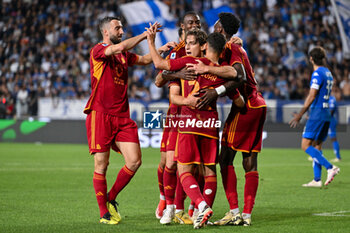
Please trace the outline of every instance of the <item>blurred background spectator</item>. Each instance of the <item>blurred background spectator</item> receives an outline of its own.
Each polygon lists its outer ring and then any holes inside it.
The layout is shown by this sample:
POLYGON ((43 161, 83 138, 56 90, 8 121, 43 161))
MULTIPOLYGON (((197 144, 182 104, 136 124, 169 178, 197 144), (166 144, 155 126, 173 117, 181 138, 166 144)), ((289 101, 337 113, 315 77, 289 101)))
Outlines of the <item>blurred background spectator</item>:
MULTIPOLYGON (((103 1, 81 0, 64 1, 52 0, 3 0, 0 7, 0 118, 20 117, 30 115, 35 117, 38 113, 38 99, 42 97, 50 97, 57 101, 64 99, 86 98, 90 95, 89 49, 99 41, 98 20, 108 15, 121 15, 118 5, 132 1, 122 0, 109 0, 103 1)), ((230 1, 226 0, 164 0, 169 6, 170 12, 180 19, 186 11, 193 10, 200 13, 211 8, 219 2, 230 6, 242 20, 240 36, 244 41, 244 47, 248 53, 261 91, 266 99, 281 99, 288 100, 303 99, 308 93, 309 81, 312 70, 308 67, 307 52, 317 44, 327 48, 328 64, 335 78, 335 89, 341 99, 350 100, 350 61, 344 59, 338 30, 329 0, 295 0, 291 1, 247 0, 230 1)), ((157 72, 151 64, 145 68, 136 66, 129 70, 129 99, 148 101, 167 99, 167 87, 158 88, 153 84, 157 72)), ((124 19, 125 39, 131 36, 131 31, 124 19)), ((202 16, 203 28, 208 28, 202 16)), ((137 46, 133 51, 140 53, 137 46)))

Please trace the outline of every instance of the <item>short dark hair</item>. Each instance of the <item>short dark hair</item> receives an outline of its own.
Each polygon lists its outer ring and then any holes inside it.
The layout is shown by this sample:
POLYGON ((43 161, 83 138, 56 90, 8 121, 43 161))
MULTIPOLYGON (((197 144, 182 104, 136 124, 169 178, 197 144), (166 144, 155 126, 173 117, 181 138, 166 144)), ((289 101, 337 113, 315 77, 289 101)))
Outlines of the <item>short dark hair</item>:
POLYGON ((219 13, 219 19, 222 26, 226 33, 231 37, 235 34, 236 34, 240 26, 240 19, 235 15, 231 13, 221 12, 223 13, 219 13))
POLYGON ((320 46, 316 46, 316 47, 312 49, 309 53, 309 57, 312 57, 313 60, 316 65, 321 66, 319 65, 324 65, 325 63, 324 59, 326 58, 326 53, 324 49, 320 46))
POLYGON ((102 18, 99 22, 99 29, 101 33, 103 33, 103 29, 105 25, 106 24, 112 21, 112 20, 116 20, 120 21, 121 19, 118 17, 114 17, 109 16, 102 18))
POLYGON ((188 13, 187 11, 183 17, 182 16, 181 23, 184 23, 184 20, 186 16, 190 15, 199 16, 195 11, 188 11, 188 13))
POLYGON ((196 44, 198 42, 201 46, 205 44, 207 41, 207 35, 204 31, 200 30, 191 30, 187 32, 185 36, 185 41, 186 39, 189 35, 191 35, 195 36, 196 40, 196 44))
POLYGON ((226 41, 225 37, 220 33, 215 32, 210 34, 209 34, 207 38, 208 45, 218 54, 220 55, 225 47, 226 41))

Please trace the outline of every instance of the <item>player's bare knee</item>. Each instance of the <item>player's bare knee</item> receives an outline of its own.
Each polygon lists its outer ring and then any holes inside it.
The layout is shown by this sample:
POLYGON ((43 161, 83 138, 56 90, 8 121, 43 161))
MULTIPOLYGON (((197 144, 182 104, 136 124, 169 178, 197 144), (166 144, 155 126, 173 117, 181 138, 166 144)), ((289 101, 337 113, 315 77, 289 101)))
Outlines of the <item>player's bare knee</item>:
POLYGON ((257 171, 257 166, 251 165, 252 166, 248 166, 244 167, 245 173, 250 172, 257 171))
POLYGON ((212 176, 216 175, 216 171, 215 167, 207 167, 205 170, 205 174, 203 175, 208 176, 212 176))
POLYGON ((95 172, 102 174, 105 174, 106 173, 109 162, 105 157, 95 157, 94 166, 95 172))
POLYGON ((94 169, 95 171, 96 172, 100 174, 105 174, 107 170, 108 164, 108 162, 103 162, 101 161, 100 163, 96 162, 95 163, 94 169))
POLYGON ((135 171, 141 166, 142 162, 141 158, 139 159, 137 159, 127 162, 126 165, 130 170, 135 171))
POLYGON ((177 165, 177 163, 176 162, 172 160, 173 161, 168 161, 167 159, 166 163, 166 167, 173 170, 174 169, 176 169, 177 165))
POLYGON ((243 153, 243 159, 242 164, 245 171, 246 172, 258 171, 257 170, 257 154, 256 152, 253 152, 249 153, 243 153))

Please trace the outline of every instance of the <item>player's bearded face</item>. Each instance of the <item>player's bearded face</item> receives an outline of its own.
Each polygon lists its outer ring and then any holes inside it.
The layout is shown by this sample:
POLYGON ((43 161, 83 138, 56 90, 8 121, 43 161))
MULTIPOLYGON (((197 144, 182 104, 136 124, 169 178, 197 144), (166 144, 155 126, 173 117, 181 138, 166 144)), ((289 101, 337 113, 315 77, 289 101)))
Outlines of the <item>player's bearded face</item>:
POLYGON ((113 44, 117 44, 121 42, 122 41, 122 37, 124 32, 123 31, 121 22, 117 20, 112 20, 110 23, 110 27, 108 31, 110 40, 113 44))
POLYGON ((121 42, 122 38, 122 36, 116 35, 110 35, 110 39, 113 44, 117 44, 121 42))

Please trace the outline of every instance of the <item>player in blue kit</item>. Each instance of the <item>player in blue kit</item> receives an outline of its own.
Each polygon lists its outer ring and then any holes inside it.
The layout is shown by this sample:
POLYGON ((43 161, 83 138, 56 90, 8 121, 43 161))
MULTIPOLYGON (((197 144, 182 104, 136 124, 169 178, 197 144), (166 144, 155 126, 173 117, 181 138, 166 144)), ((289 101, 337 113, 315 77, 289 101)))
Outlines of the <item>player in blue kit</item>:
POLYGON ((334 153, 336 157, 336 158, 330 161, 334 162, 338 162, 341 161, 340 149, 339 144, 337 140, 336 133, 336 126, 337 128, 339 114, 338 109, 338 105, 336 101, 336 97, 332 95, 329 100, 329 108, 331 116, 330 126, 329 128, 328 135, 332 141, 334 153))
POLYGON ((329 100, 333 82, 333 78, 331 73, 328 68, 325 67, 326 61, 325 62, 326 57, 325 50, 321 47, 317 46, 309 52, 309 59, 314 69, 311 79, 310 86, 310 90, 303 107, 300 111, 290 122, 290 126, 294 128, 297 126, 302 117, 308 110, 310 107, 309 118, 304 129, 301 146, 303 150, 313 158, 314 179, 310 182, 306 184, 303 184, 303 187, 322 187, 321 176, 321 170, 323 165, 327 170, 327 178, 324 185, 328 185, 340 171, 340 169, 329 162, 322 154, 322 144, 326 139, 331 119, 331 115, 329 109, 329 100))

